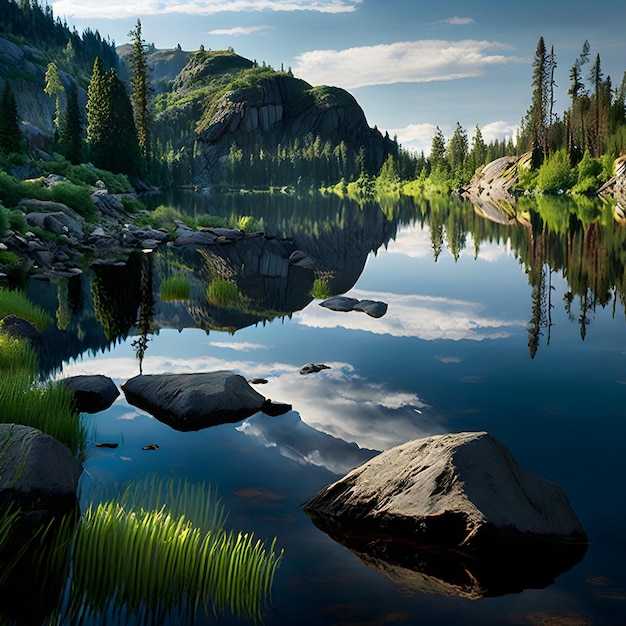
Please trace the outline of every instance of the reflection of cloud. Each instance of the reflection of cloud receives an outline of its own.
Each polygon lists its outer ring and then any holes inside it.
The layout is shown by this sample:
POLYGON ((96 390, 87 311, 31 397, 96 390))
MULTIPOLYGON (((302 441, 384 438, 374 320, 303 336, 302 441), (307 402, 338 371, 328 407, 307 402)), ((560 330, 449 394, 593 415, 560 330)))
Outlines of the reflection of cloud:
POLYGON ((428 227, 420 228, 413 226, 407 226, 399 228, 394 239, 388 243, 387 254, 401 254, 413 258, 418 258, 426 256, 432 256, 433 252, 430 235, 430 231, 428 227))
POLYGON ((464 360, 460 357, 452 356, 444 356, 436 355, 435 358, 441 362, 445 364, 448 364, 452 363, 457 364, 462 362, 464 360))
POLYGON ((439 21, 443 24, 454 25, 466 25, 474 23, 474 20, 470 17, 461 17, 456 16, 445 19, 439 21))
POLYGON ((270 347, 262 344, 257 344, 249 342, 216 342, 208 342, 210 346, 219 348, 236 350, 239 351, 247 351, 254 350, 267 349, 270 347))
POLYGON ((260 26, 240 27, 236 27, 228 29, 216 29, 208 32, 207 34, 212 35, 224 35, 229 36, 248 35, 257 32, 268 30, 271 28, 265 25, 258 25, 260 26))
POLYGON ((491 41, 466 40, 460 41, 430 40, 418 40, 358 47, 341 50, 316 50, 303 53, 296 57, 297 64, 293 72, 313 84, 330 84, 349 89, 373 85, 385 85, 399 83, 418 83, 475 77, 483 75, 488 66, 524 61, 520 57, 504 54, 511 49, 507 44, 491 41), (495 50, 497 54, 488 54, 495 50))
MULTIPOLYGON (((157 355, 143 359, 144 374, 207 372, 228 369, 247 377, 261 375, 269 381, 261 390, 265 397, 292 405, 304 423, 320 432, 364 448, 375 450, 383 450, 409 440, 441 432, 441 428, 431 416, 427 405, 415 393, 393 389, 384 384, 373 382, 360 376, 350 364, 329 362, 330 369, 311 375, 301 375, 299 371, 302 364, 274 363, 258 363, 250 361, 234 361, 204 357, 175 359, 157 355)), ((138 362, 131 357, 119 358, 86 357, 81 362, 64 365, 63 376, 94 373, 104 374, 122 382, 138 374, 138 362)), ((318 446, 311 448, 307 462, 315 464, 336 465, 338 461, 329 461, 327 457, 316 457, 318 446)), ((185 346, 183 342, 180 347, 182 354, 185 346)), ((193 341, 193 333, 188 340, 193 341)))
POLYGON ((382 318, 376 319, 355 312, 345 313, 333 312, 316 305, 310 305, 293 316, 302 325, 319 328, 343 328, 399 337, 414 337, 426 340, 444 339, 449 340, 472 340, 499 339, 509 337, 513 328, 526 327, 526 321, 512 321, 490 317, 484 317, 481 312, 483 304, 464 300, 413 294, 376 293, 353 290, 345 295, 359 299, 383 300, 389 304, 387 314, 382 318))
POLYGON ((159 0, 138 0, 134 2, 126 2, 122 0, 100 0, 96 2, 85 2, 81 0, 57 0, 50 3, 56 15, 63 15, 78 18, 109 18, 113 17, 117 19, 174 13, 192 15, 210 15, 222 12, 249 12, 272 11, 290 12, 297 11, 311 11, 325 13, 340 13, 353 12, 363 0, 230 0, 226 3, 222 0, 177 0, 166 2, 159 0))
POLYGON ((116 417, 117 420, 127 421, 131 421, 135 419, 139 416, 139 413, 135 412, 128 412, 117 416, 116 417))
POLYGON ((253 416, 236 428, 247 436, 255 436, 265 447, 276 447, 281 455, 303 465, 310 465, 318 467, 323 467, 336 474, 342 475, 373 457, 377 453, 371 450, 361 449, 355 444, 346 442, 321 432, 303 423, 295 412, 291 412, 273 419, 262 415, 253 416))

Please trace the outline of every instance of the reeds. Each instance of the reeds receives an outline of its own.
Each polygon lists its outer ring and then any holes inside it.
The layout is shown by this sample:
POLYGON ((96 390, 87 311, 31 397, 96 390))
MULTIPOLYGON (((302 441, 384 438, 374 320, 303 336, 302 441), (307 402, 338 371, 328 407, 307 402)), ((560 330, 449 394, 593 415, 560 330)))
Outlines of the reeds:
POLYGON ((243 298, 235 282, 231 280, 213 279, 207 287, 206 292, 207 299, 210 303, 220 307, 232 307, 242 302, 243 298))
POLYGON ((190 288, 189 279, 185 276, 181 274, 175 274, 162 280, 159 287, 160 299, 165 302, 182 301, 188 301, 190 298, 190 288))
POLYGON ((120 498, 89 507, 85 513, 76 537, 68 609, 72 623, 98 615, 112 615, 121 623, 130 618, 139 623, 157 623, 169 616, 194 613, 200 604, 217 615, 228 610, 239 617, 260 621, 264 604, 270 597, 274 575, 283 554, 276 554, 275 539, 269 548, 251 534, 228 532, 222 528, 226 518, 223 506, 204 484, 192 485, 185 481, 176 482, 153 479, 127 489, 120 498))

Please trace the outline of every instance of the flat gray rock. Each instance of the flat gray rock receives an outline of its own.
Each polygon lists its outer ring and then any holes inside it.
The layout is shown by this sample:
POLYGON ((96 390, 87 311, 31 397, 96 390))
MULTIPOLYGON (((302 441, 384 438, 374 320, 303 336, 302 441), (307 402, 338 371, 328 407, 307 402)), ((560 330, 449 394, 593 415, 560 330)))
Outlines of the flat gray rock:
POLYGON ((15 424, 0 424, 0 505, 5 506, 12 501, 27 511, 59 511, 73 508, 76 504, 76 493, 82 466, 66 445, 34 428, 15 424))
POLYGON ((78 412, 84 412, 92 414, 105 410, 110 407, 120 394, 119 390, 113 381, 109 377, 102 375, 80 375, 69 377, 62 380, 63 384, 74 393, 75 407, 78 412))
POLYGON ((238 422, 261 410, 265 402, 265 398, 253 389, 243 377, 230 371, 219 371, 208 373, 186 374, 140 375, 132 378, 121 386, 128 402, 148 412, 161 421, 180 431, 193 431, 220 424, 238 422))

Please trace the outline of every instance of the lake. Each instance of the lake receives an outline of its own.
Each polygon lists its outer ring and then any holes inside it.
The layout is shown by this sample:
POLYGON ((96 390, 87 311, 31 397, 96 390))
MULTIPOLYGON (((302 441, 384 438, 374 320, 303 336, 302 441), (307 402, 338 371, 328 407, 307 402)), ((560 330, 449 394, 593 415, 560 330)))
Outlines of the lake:
MULTIPOLYGON (((108 375, 119 385, 136 375, 230 370, 269 381, 254 388, 271 400, 291 404, 294 409, 276 418, 259 413, 243 421, 192 432, 176 431, 126 402, 122 394, 109 410, 85 418, 91 433, 81 484, 81 506, 151 472, 210 484, 217 489, 229 512, 227 527, 249 531, 285 550, 263 618, 264 624, 626 624, 626 500, 624 496, 626 418, 625 227, 614 220, 610 206, 561 198, 523 201, 523 223, 494 223, 477 214, 471 204, 453 198, 399 199, 362 205, 340 197, 248 194, 225 196, 181 192, 149 200, 153 204, 170 203, 189 215, 254 216, 268 234, 287 239, 316 262, 316 271, 291 266, 260 275, 245 259, 205 262, 166 248, 140 257, 132 267, 97 270, 94 275, 57 283, 29 281, 28 295, 56 317, 57 327, 45 332, 44 368, 54 377, 93 373, 108 375), (485 430, 496 436, 526 470, 560 484, 591 541, 582 560, 544 587, 470 600, 452 584, 426 585, 423 578, 399 567, 376 568, 320 531, 300 507, 320 489, 379 451, 431 434, 485 430), (387 302, 388 312, 378 320, 358 312, 340 313, 323 308, 311 294, 316 277, 329 293, 387 302), (221 306, 206 300, 207 275, 212 272, 237 281, 241 296, 238 306, 221 306), (173 300, 158 290, 162 280, 176 272, 186 275, 190 286, 190 300, 173 300), (305 376, 298 372, 305 363, 325 364, 330 368, 305 376), (117 442, 117 449, 95 448, 95 442, 117 442), (158 450, 141 450, 156 443, 158 450)), ((195 624, 215 623, 199 609, 195 624)), ((243 623, 239 618, 220 614, 219 623, 243 623)))

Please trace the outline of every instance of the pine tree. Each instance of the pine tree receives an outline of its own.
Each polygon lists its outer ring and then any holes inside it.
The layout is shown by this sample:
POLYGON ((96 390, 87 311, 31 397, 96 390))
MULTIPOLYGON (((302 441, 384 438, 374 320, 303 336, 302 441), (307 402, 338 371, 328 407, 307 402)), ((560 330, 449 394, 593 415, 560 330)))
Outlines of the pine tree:
POLYGON ((472 141, 472 147, 469 158, 472 171, 473 174, 479 167, 483 166, 486 162, 487 147, 484 141, 480 127, 476 124, 474 131, 474 135, 472 141))
POLYGON ((133 107, 134 117, 140 149, 144 159, 148 162, 150 154, 150 126, 149 103, 150 91, 148 77, 148 69, 146 56, 145 43, 142 37, 142 27, 139 18, 135 29, 130 31, 129 36, 133 38, 131 62, 132 69, 131 86, 131 100, 133 107))
POLYGON ((540 37, 537 45, 533 67, 533 86, 532 101, 529 116, 531 147, 533 154, 533 168, 539 167, 547 154, 548 150, 547 124, 549 86, 549 66, 544 39, 540 37))
POLYGON ((63 155, 74 164, 80 163, 82 159, 83 145, 83 129, 80 114, 80 110, 78 102, 78 91, 77 86, 74 82, 70 87, 68 92, 67 99, 66 113, 61 123, 59 133, 59 147, 63 155))
POLYGON ((446 156, 451 169, 456 179, 465 179, 465 166, 468 155, 468 144, 467 135, 465 131, 458 121, 455 130, 447 145, 446 156))
POLYGON ((54 63, 49 63, 46 70, 44 92, 49 96, 55 100, 55 116, 53 121, 55 132, 55 134, 58 133, 61 120, 61 100, 65 93, 65 90, 61 81, 56 64, 54 63))
POLYGON ((17 106, 13 92, 8 81, 5 84, 0 103, 0 151, 5 154, 17 153, 21 152, 23 141, 22 135, 20 130, 17 106))

